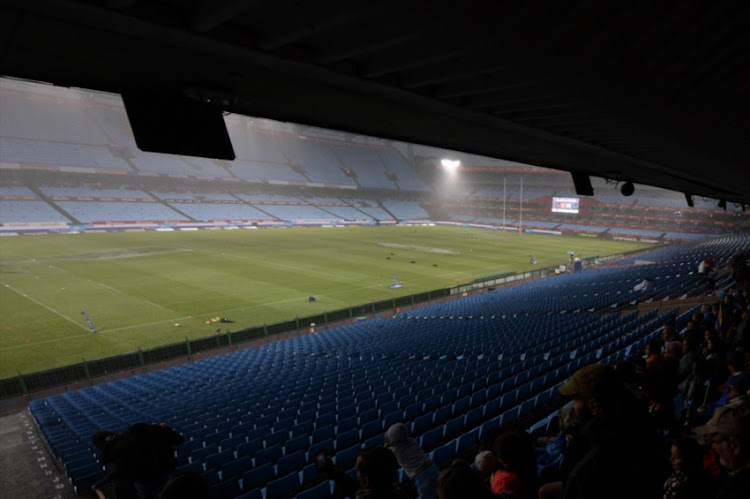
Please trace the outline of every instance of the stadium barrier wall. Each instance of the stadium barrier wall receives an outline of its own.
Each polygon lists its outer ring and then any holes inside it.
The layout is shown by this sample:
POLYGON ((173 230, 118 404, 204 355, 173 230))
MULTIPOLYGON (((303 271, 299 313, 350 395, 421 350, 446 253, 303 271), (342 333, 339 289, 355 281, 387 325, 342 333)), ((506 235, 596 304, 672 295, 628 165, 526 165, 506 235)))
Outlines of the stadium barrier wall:
MULTIPOLYGON (((556 266, 523 273, 497 274, 478 279, 471 283, 384 300, 282 322, 264 325, 166 345, 94 360, 84 360, 80 363, 27 374, 20 373, 16 376, 0 380, 0 400, 23 396, 27 403, 35 394, 56 388, 94 384, 99 380, 116 377, 119 373, 124 378, 129 370, 147 372, 149 366, 166 367, 166 363, 178 359, 185 359, 189 362, 202 359, 204 354, 232 351, 236 347, 250 348, 269 338, 296 332, 325 330, 332 324, 371 318, 377 315, 389 316, 406 309, 443 299, 453 299, 502 287, 512 286, 551 275, 559 270, 556 266)), ((604 257, 591 257, 584 260, 584 265, 593 265, 650 251, 646 248, 604 257)))

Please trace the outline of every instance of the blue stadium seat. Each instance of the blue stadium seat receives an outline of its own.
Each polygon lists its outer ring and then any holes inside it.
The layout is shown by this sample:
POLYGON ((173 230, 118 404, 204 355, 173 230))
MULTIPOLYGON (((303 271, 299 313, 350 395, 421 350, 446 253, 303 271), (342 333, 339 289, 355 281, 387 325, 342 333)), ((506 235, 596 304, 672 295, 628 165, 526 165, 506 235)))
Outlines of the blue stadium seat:
POLYGON ((188 463, 178 467, 175 470, 176 473, 197 473, 199 474, 205 471, 202 461, 195 461, 197 462, 188 463))
POLYGON ((229 437, 229 432, 228 430, 225 432, 215 432, 206 434, 203 438, 204 444, 207 447, 215 444, 219 446, 219 442, 229 437))
MULTIPOLYGON (((246 492, 236 498, 237 499, 263 499, 263 497, 261 489, 257 488, 246 492)), ((244 491, 244 486, 243 489, 244 491)))
POLYGON ((317 443, 310 446, 307 453, 308 461, 310 461, 316 457, 319 453, 323 452, 332 457, 335 451, 333 439, 328 439, 317 443))
POLYGON ((448 421, 445 425, 444 432, 444 438, 449 439, 453 439, 459 436, 465 430, 464 419, 466 418, 462 415, 448 421))
POLYGON ((404 415, 404 419, 407 421, 411 421, 423 413, 423 402, 415 402, 405 408, 404 415))
POLYGON ((318 428, 314 430, 311 436, 311 442, 314 444, 325 440, 329 440, 334 438, 335 434, 335 427, 331 424, 323 427, 318 428))
POLYGON ((431 412, 437 409, 441 404, 441 400, 442 396, 439 394, 433 395, 425 399, 424 408, 424 412, 431 412))
POLYGON ((315 468, 315 464, 312 463, 305 466, 302 471, 301 486, 305 487, 311 484, 316 483, 323 479, 324 477, 318 473, 315 468))
POLYGON ((275 422, 272 426, 273 431, 275 432, 279 431, 283 431, 287 433, 295 424, 295 417, 288 417, 288 418, 275 422))
POLYGON ((245 472, 252 468, 252 459, 248 456, 242 456, 224 464, 221 468, 221 477, 223 481, 234 477, 240 477, 245 472))
POLYGON ((234 449, 239 445, 246 442, 246 439, 244 435, 238 435, 226 438, 219 443, 221 450, 234 449))
POLYGON ((230 462, 234 460, 234 452, 231 448, 230 449, 206 456, 204 460, 204 463, 206 470, 216 469, 217 471, 225 464, 230 462))
POLYGON ((375 420, 379 418, 379 413, 377 408, 372 408, 364 411, 365 412, 360 412, 359 419, 359 425, 361 426, 365 424, 375 420))
POLYGON ((384 426, 385 428, 389 428, 391 426, 396 423, 403 422, 405 421, 404 414, 402 410, 398 410, 385 415, 382 417, 384 426))
POLYGON ((191 452, 190 459, 191 462, 203 462, 205 457, 219 452, 219 446, 215 444, 210 446, 198 448, 191 452))
POLYGON ((457 440, 456 453, 460 455, 466 452, 473 446, 478 442, 480 430, 478 427, 472 430, 459 436, 457 440))
POLYGON ((313 419, 306 421, 299 422, 294 426, 292 428, 292 436, 297 437, 304 434, 308 435, 312 433, 315 429, 314 424, 314 412, 313 414, 313 419))
POLYGON ((247 492, 257 488, 262 488, 267 483, 276 478, 274 467, 272 463, 268 463, 248 471, 243 474, 242 479, 242 488, 243 492, 247 492))
POLYGON ((331 499, 331 488, 330 484, 328 480, 327 480, 317 485, 298 494, 297 493, 296 499, 331 499))
POLYGON ((335 456, 335 463, 336 467, 347 470, 353 467, 356 461, 358 455, 362 447, 358 444, 355 445, 337 452, 335 456))
POLYGON ((398 400, 400 409, 404 409, 408 406, 414 404, 416 401, 416 396, 413 394, 408 394, 401 397, 396 397, 396 400, 398 400))
POLYGON ((284 476, 294 471, 301 471, 307 462, 305 451, 297 451, 297 452, 287 455, 279 459, 277 463, 277 467, 276 471, 278 476, 284 476))
POLYGON ((438 468, 442 468, 449 463, 452 459, 456 457, 456 444, 455 440, 452 440, 447 443, 436 449, 429 455, 438 468))
POLYGON ((284 445, 284 451, 285 455, 291 454, 300 450, 306 450, 309 446, 310 442, 310 438, 307 434, 303 434, 292 438, 286 441, 284 445))
POLYGON ((359 403, 357 404, 358 408, 358 413, 361 415, 365 411, 376 408, 376 403, 375 399, 371 398, 368 398, 357 402, 359 403))
POLYGON ((335 448, 338 450, 345 449, 355 444, 360 442, 360 431, 358 428, 354 428, 347 431, 338 434, 335 440, 335 448))
POLYGON ((446 405, 441 407, 440 407, 434 412, 433 423, 434 425, 446 423, 445 422, 452 417, 452 411, 453 410, 452 405, 446 405))
POLYGON ((263 443, 261 439, 251 441, 238 445, 235 449, 237 457, 245 456, 254 457, 256 452, 263 449, 263 443))
POLYGON ((264 438, 266 448, 281 444, 282 446, 289 438, 289 430, 281 430, 269 434, 264 438))
POLYGON ((336 412, 330 412, 326 413, 319 413, 315 420, 315 425, 316 429, 328 426, 334 426, 336 422, 336 412))
POLYGON ((354 418, 356 422, 356 415, 357 413, 355 404, 354 406, 353 396, 352 398, 352 405, 343 405, 339 402, 337 413, 337 421, 340 423, 343 419, 347 419, 354 418))
POLYGON ((271 481, 266 486, 265 499, 282 499, 290 495, 293 491, 299 487, 300 483, 298 473, 294 472, 271 481))
POLYGON ((470 396, 464 396, 466 397, 460 398, 453 403, 453 412, 454 416, 456 415, 460 415, 464 413, 468 410, 470 406, 469 401, 470 403, 470 396))
POLYGON ((361 439, 366 440, 375 436, 383 432, 382 422, 378 418, 378 420, 371 421, 362 426, 361 431, 361 439))
POLYGON ((432 450, 442 441, 443 437, 443 425, 437 427, 430 430, 423 434, 420 440, 420 444, 424 451, 428 452, 432 450))
POLYGON ((487 397, 487 391, 483 389, 482 390, 471 395, 470 400, 470 407, 475 408, 480 406, 486 401, 487 397))
POLYGON ((385 434, 386 433, 382 432, 366 440, 365 439, 364 447, 383 446, 385 443, 385 434))
POLYGON ((499 398, 492 399, 485 403, 484 407, 483 418, 490 418, 496 416, 500 413, 501 409, 501 397, 497 397, 499 398))
POLYGON ((378 405, 379 413, 381 417, 392 412, 396 411, 398 408, 398 401, 392 400, 381 404, 383 405, 378 405))
POLYGON ((519 419, 530 413, 534 409, 535 399, 528 399, 521 404, 518 408, 517 417, 519 419))
POLYGON ((228 480, 222 480, 220 483, 210 486, 211 499, 235 499, 241 492, 238 477, 234 477, 228 480))
POLYGON ((336 428, 336 433, 339 434, 350 430, 358 427, 358 420, 357 416, 351 416, 343 419, 339 418, 336 428))
POLYGON ((430 412, 417 417, 414 421, 411 428, 411 435, 415 437, 421 435, 425 432, 431 429, 433 422, 433 414, 430 412))
POLYGON ((260 450, 255 453, 254 460, 254 465, 256 468, 268 463, 274 464, 283 454, 282 448, 281 444, 277 444, 270 447, 260 450))
POLYGON ((457 388, 450 388, 444 392, 441 399, 441 404, 446 405, 455 401, 458 397, 458 392, 457 388))
POLYGON ((470 410, 466 414, 464 424, 466 428, 472 428, 477 426, 481 421, 483 417, 484 408, 480 406, 470 410))

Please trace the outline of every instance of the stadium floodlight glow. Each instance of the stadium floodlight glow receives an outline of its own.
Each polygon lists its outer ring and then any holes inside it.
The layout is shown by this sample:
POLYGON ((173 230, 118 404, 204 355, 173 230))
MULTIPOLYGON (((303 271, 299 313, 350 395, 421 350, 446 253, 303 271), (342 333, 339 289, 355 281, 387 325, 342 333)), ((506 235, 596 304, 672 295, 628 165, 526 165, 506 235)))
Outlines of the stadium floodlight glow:
POLYGON ((455 175, 456 171, 460 167, 461 163, 459 160, 441 159, 441 165, 443 169, 451 175, 455 175))

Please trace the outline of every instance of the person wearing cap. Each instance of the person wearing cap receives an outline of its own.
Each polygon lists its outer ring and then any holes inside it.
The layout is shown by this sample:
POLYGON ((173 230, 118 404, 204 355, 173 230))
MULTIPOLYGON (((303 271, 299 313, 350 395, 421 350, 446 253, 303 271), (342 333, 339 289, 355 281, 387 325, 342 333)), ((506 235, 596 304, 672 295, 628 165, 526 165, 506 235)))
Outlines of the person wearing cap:
POLYGON ((748 396, 748 390, 750 390, 750 377, 744 370, 744 355, 739 352, 733 352, 727 364, 730 374, 727 380, 726 385, 716 402, 703 406, 698 409, 698 415, 703 417, 702 422, 704 422, 712 416, 718 408, 728 404, 737 405, 746 405, 750 406, 750 396, 748 396))
POLYGON ((645 405, 639 402, 633 393, 626 389, 613 367, 603 364, 591 364, 576 371, 570 379, 559 388, 560 394, 572 398, 572 405, 577 416, 584 420, 579 437, 588 441, 589 449, 572 469, 564 486, 564 499, 597 499, 605 497, 611 499, 646 499, 660 497, 665 474, 660 460, 661 448, 655 424, 645 405))
POLYGON ((695 428, 695 433, 710 438, 713 449, 719 457, 720 464, 731 472, 716 497, 723 499, 747 499, 750 495, 750 406, 725 406, 718 409, 711 420, 705 425, 695 428))

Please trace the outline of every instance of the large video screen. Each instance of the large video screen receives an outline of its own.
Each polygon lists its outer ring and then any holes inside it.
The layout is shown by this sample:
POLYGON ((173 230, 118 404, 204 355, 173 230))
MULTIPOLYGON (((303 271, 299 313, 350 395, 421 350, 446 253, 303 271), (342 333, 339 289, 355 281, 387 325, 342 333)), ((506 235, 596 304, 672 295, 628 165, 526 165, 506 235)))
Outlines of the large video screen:
POLYGON ((579 211, 579 198, 570 198, 552 197, 552 212, 572 213, 577 214, 579 211))

